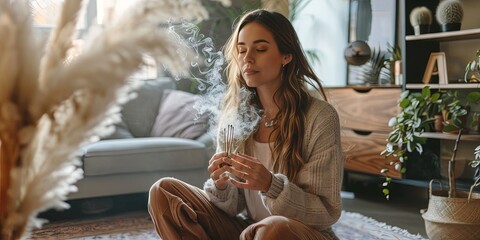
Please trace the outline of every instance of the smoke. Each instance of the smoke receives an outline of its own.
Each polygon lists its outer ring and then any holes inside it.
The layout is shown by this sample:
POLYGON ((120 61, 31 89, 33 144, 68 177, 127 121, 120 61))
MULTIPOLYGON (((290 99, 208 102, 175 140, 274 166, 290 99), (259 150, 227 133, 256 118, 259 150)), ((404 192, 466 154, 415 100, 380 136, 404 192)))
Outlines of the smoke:
MULTIPOLYGON (((222 73, 225 65, 225 59, 222 52, 216 49, 211 38, 201 34, 197 25, 185 21, 177 24, 171 24, 170 30, 179 36, 188 47, 192 49, 195 55, 190 62, 191 67, 190 78, 197 84, 197 88, 199 92, 197 101, 193 107, 198 111, 197 117, 207 114, 209 117, 209 134, 214 138, 216 137, 219 129, 224 129, 229 125, 233 125, 235 129, 234 138, 238 141, 243 141, 254 132, 261 118, 262 110, 251 103, 255 93, 245 87, 239 90, 239 106, 221 114, 221 109, 227 89, 227 81, 222 73)), ((177 75, 176 79, 179 79, 177 75)))

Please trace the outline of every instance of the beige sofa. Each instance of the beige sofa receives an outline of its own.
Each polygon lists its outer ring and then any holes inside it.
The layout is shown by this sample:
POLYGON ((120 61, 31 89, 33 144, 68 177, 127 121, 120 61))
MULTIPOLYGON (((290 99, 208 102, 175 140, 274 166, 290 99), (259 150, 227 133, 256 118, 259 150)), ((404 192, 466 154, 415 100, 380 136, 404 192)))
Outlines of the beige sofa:
POLYGON ((81 149, 81 158, 83 162, 84 178, 77 183, 79 191, 69 195, 69 200, 147 192, 152 184, 161 177, 174 177, 200 187, 208 177, 207 167, 208 160, 214 152, 213 139, 206 131, 206 116, 194 120, 195 111, 192 107, 192 102, 195 101, 193 94, 174 90, 177 84, 169 78, 160 78, 146 81, 137 91, 138 97, 127 103, 122 109, 122 122, 118 124, 115 133, 100 141, 87 145, 81 149))

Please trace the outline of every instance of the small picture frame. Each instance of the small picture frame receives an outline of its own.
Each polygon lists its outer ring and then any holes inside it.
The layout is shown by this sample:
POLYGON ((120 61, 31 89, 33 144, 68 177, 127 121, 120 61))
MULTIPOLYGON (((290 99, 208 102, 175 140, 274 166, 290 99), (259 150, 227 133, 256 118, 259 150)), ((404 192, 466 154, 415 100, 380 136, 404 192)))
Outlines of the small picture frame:
POLYGON ((444 84, 442 85, 448 84, 448 77, 447 72, 446 61, 445 52, 432 52, 430 55, 424 74, 422 83, 423 82, 425 84, 429 84, 431 79, 433 75, 438 75, 439 84, 444 84))

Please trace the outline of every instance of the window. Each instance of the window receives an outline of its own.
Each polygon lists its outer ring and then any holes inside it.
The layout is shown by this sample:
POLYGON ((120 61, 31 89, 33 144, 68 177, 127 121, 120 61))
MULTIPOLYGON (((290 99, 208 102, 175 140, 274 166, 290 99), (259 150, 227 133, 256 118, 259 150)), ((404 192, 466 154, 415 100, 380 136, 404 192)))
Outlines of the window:
MULTIPOLYGON (((79 39, 74 40, 74 47, 69 53, 68 61, 76 55, 80 54, 82 47, 82 38, 91 26, 98 23, 100 25, 111 23, 114 18, 118 16, 129 7, 137 1, 130 0, 128 1, 106 0, 91 0, 80 15, 79 22, 77 26, 79 39)), ((33 22, 36 33, 41 37, 46 37, 55 26, 57 20, 64 0, 32 0, 31 2, 33 22)), ((158 76, 157 69, 157 65, 154 59, 145 55, 144 60, 145 64, 129 78, 138 80, 155 78, 158 76)))
POLYGON ((298 34, 304 50, 316 52, 319 59, 312 67, 321 80, 324 86, 342 86, 346 85, 346 71, 347 67, 343 53, 348 41, 348 18, 349 0, 326 0, 324 1, 310 1, 306 7, 299 13, 297 18, 293 23, 298 34))

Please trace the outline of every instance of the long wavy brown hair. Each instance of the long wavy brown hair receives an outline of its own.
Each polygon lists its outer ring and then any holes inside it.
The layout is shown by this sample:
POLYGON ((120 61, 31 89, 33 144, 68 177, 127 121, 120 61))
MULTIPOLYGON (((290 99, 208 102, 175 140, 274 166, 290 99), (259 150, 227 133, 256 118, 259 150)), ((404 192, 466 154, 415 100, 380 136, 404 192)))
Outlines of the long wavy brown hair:
MULTIPOLYGON (((290 21, 280 13, 264 10, 255 10, 245 14, 237 24, 235 30, 227 42, 224 49, 225 54, 228 64, 226 71, 228 79, 228 86, 223 109, 225 111, 230 108, 238 107, 240 103, 240 88, 244 87, 255 93, 255 88, 249 88, 246 83, 241 74, 237 60, 238 52, 237 47, 238 37, 239 33, 245 25, 254 22, 260 23, 269 30, 274 37, 281 54, 291 54, 292 58, 291 62, 284 66, 282 71, 282 85, 274 94, 275 103, 281 110, 277 116, 278 122, 269 138, 269 142, 273 142, 272 151, 273 171, 284 174, 288 177, 290 181, 295 181, 298 172, 305 163, 304 157, 302 157, 303 139, 305 132, 305 120, 311 97, 307 88, 308 84, 318 91, 326 101, 326 96, 319 79, 311 68, 303 51, 297 35, 290 21)), ((258 98, 253 98, 251 104, 261 105, 258 98)))

